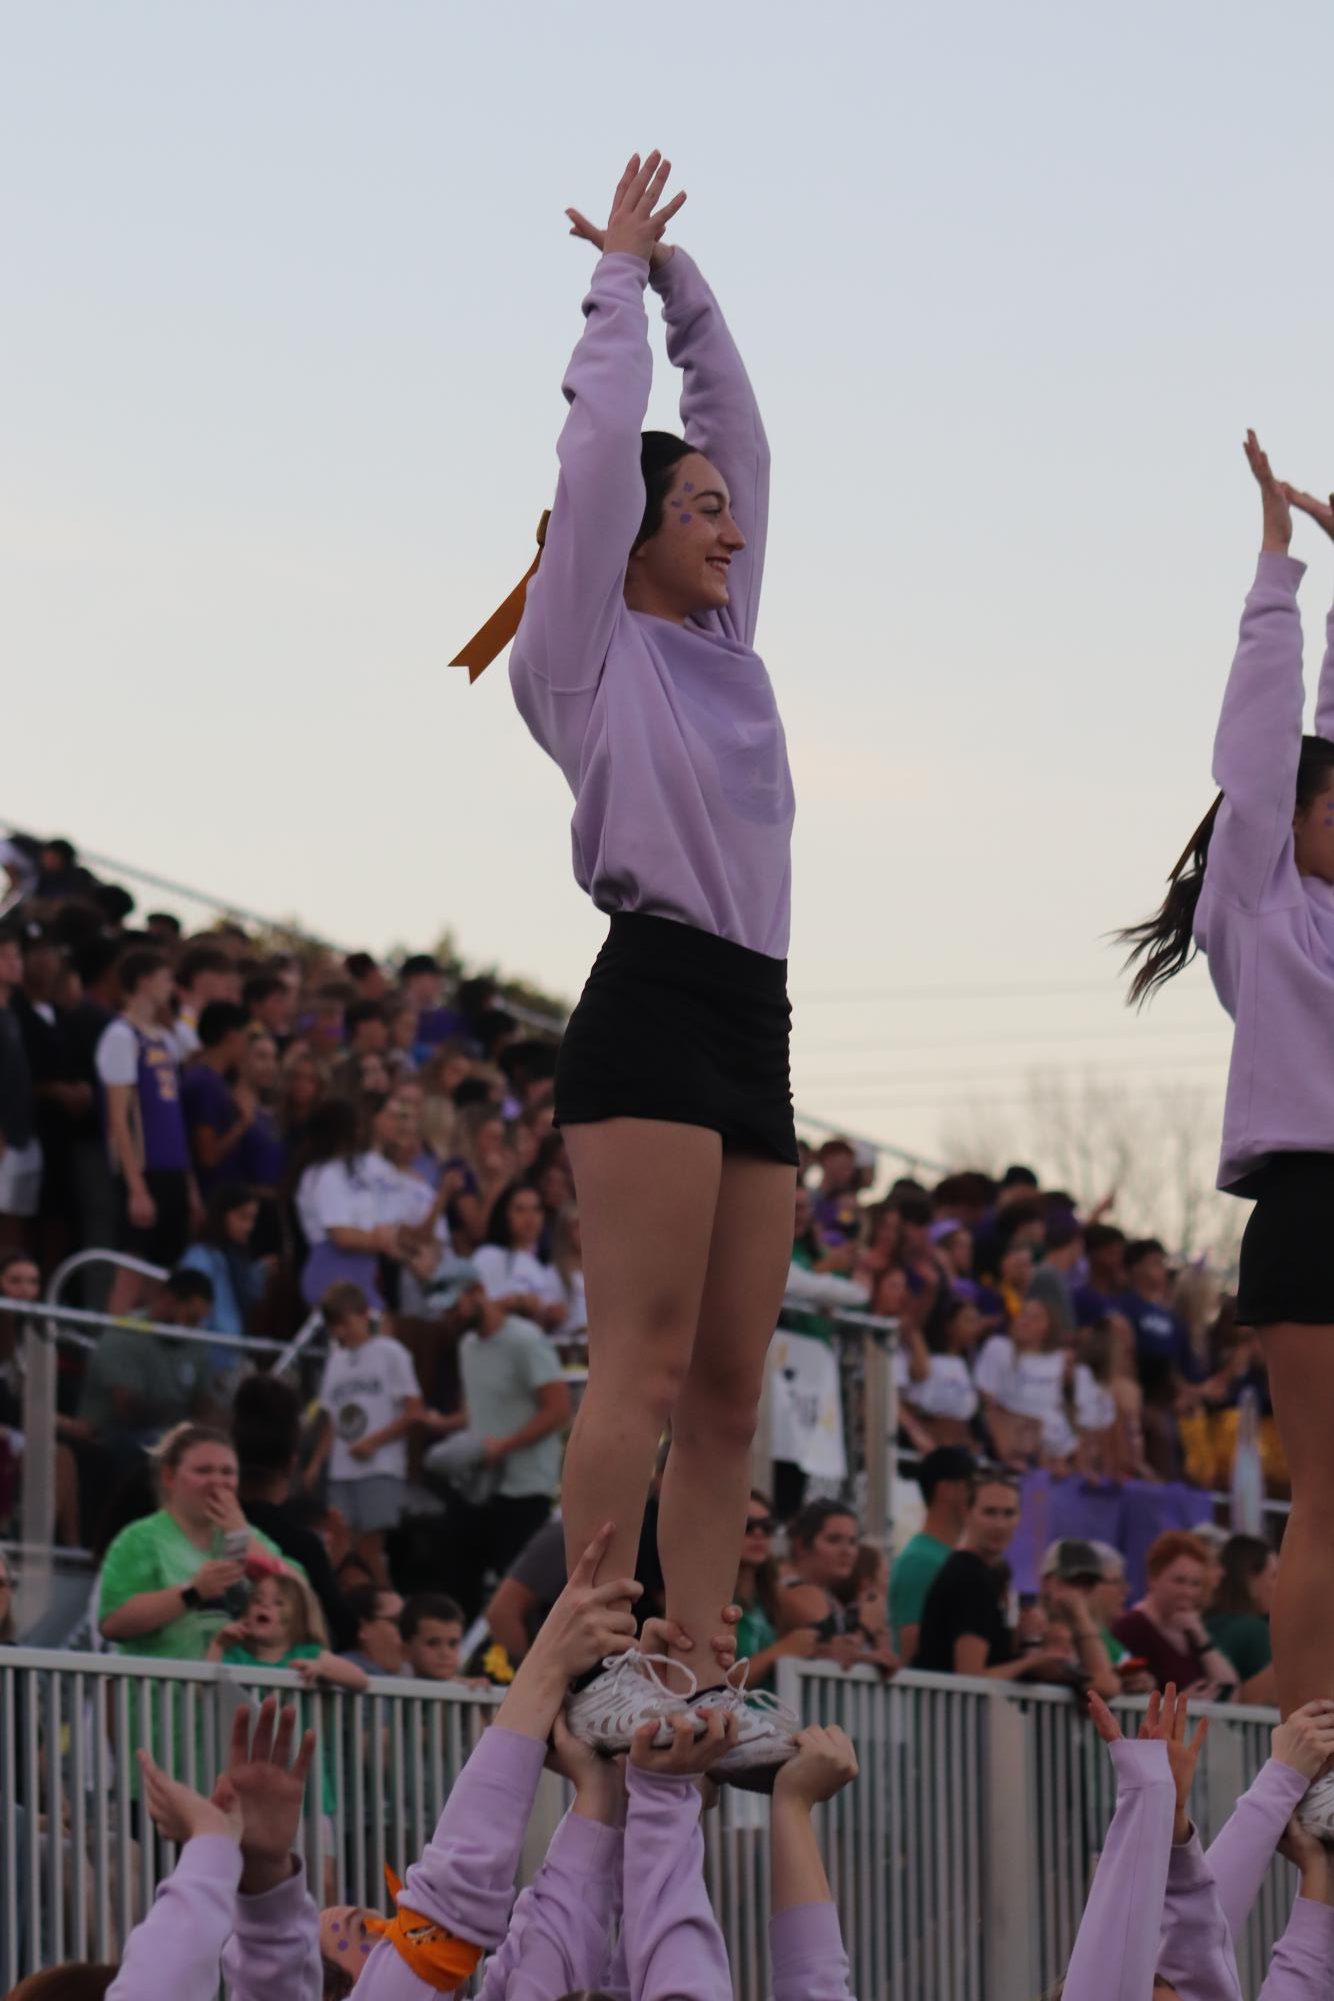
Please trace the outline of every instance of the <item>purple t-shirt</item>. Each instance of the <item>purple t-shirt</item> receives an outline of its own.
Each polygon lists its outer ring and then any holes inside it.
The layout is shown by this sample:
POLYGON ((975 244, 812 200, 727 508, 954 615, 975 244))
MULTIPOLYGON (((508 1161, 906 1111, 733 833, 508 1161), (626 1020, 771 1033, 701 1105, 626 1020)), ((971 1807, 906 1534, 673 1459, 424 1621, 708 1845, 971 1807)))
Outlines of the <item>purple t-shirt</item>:
POLYGON ((242 1178, 239 1163, 240 1146, 235 1146, 212 1170, 206 1169, 198 1157, 194 1136, 200 1126, 221 1135, 234 1128, 239 1115, 235 1099, 223 1079, 207 1065, 191 1064, 182 1072, 180 1083, 180 1098, 201 1190, 242 1178))
POLYGON ((289 1164, 289 1148, 279 1132, 271 1113, 260 1108, 236 1150, 234 1178, 258 1188, 277 1189, 283 1185, 289 1164))

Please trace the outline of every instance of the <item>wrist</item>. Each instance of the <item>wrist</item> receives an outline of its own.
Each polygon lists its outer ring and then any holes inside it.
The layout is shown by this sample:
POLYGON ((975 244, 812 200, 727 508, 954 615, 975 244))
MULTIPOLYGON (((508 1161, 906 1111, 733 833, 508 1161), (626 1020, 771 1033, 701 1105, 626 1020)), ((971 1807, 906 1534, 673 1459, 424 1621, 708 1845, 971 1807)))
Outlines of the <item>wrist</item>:
POLYGON ((600 1774, 581 1777, 576 1786, 575 1796, 571 1810, 576 1817, 612 1827, 618 1823, 620 1815, 621 1785, 617 1768, 608 1764, 605 1777, 600 1774))
POLYGON ((1193 1834, 1193 1825, 1186 1810, 1179 1807, 1174 1816, 1173 1845, 1184 1845, 1189 1842, 1193 1834))
POLYGON ((240 1894, 250 1897, 266 1895, 291 1879, 300 1865, 295 1855, 286 1850, 279 1858, 252 1854, 242 1847, 243 1866, 239 1887, 240 1894))
POLYGON ((1290 548, 1290 535, 1285 537, 1274 533, 1266 532, 1262 538, 1261 553, 1274 553, 1282 555, 1288 555, 1290 548))

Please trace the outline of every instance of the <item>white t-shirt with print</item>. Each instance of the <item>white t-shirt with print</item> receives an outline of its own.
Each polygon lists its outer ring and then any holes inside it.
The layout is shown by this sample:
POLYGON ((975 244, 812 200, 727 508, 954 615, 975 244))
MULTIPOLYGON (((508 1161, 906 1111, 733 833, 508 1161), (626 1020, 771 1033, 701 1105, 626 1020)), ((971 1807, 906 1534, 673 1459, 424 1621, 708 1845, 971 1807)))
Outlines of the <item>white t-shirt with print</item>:
POLYGON ((1086 1362, 1076 1365, 1074 1380, 1074 1398, 1075 1422, 1078 1430, 1088 1432, 1105 1432, 1114 1426, 1117 1420, 1118 1411, 1115 1397, 1110 1388, 1098 1382, 1086 1362))
POLYGON ((360 1439, 383 1429, 400 1416, 404 1400, 422 1395, 411 1357, 403 1345, 388 1335, 376 1335, 356 1349, 334 1344, 328 1357, 319 1394, 320 1405, 330 1414, 334 1434, 328 1476, 335 1482, 386 1476, 407 1479, 408 1453, 406 1437, 382 1446, 369 1460, 353 1458, 349 1447, 360 1439))
POLYGON ((966 1360, 961 1355, 933 1354, 930 1358, 930 1372, 926 1380, 914 1383, 909 1376, 901 1393, 916 1409, 929 1416, 968 1422, 976 1412, 979 1400, 966 1360))
POLYGON ((985 1343, 976 1362, 975 1379, 978 1389, 994 1398, 1001 1408, 1013 1414, 1041 1421, 1044 1448, 1061 1456, 1073 1451, 1075 1443, 1064 1407, 1063 1386, 1066 1362, 1064 1351, 1017 1352, 1010 1337, 997 1334, 985 1343))

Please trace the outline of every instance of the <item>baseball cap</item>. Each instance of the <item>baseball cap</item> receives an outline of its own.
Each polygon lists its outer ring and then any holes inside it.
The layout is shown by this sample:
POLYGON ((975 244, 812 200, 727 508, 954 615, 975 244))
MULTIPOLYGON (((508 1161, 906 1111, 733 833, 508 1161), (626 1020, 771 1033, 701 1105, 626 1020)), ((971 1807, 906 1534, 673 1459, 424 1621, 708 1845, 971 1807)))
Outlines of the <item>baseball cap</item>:
POLYGON ((438 1310, 447 1310, 453 1307, 465 1293, 483 1284, 482 1276, 476 1265, 467 1260, 458 1259, 445 1262, 428 1288, 431 1305, 438 1310))
POLYGON ((1049 1545, 1044 1555, 1041 1570, 1042 1578, 1054 1576, 1065 1582, 1075 1582, 1086 1578, 1101 1582, 1104 1566, 1099 1554, 1091 1542, 1075 1538, 1062 1538, 1049 1545))

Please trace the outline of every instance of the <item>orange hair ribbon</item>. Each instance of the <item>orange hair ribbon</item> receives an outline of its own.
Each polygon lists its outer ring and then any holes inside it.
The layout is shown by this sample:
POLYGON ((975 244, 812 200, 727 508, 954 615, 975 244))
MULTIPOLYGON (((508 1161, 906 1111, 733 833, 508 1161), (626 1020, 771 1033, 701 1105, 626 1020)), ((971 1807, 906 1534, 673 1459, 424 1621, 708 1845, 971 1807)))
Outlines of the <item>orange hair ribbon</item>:
MULTIPOLYGON (((470 1979, 484 1955, 482 1947, 456 1937, 441 1925, 400 1905, 392 1919, 366 1917, 366 1931, 389 1940, 413 1973, 427 1985, 441 1993, 453 1994, 470 1979)), ((385 1876, 391 1897, 396 1900, 402 1884, 392 1869, 386 1864, 385 1876)))
POLYGON ((471 686, 514 637, 523 613, 528 585, 539 567, 551 510, 544 510, 536 530, 537 554, 522 580, 470 640, 459 651, 449 665, 468 667, 471 686))

